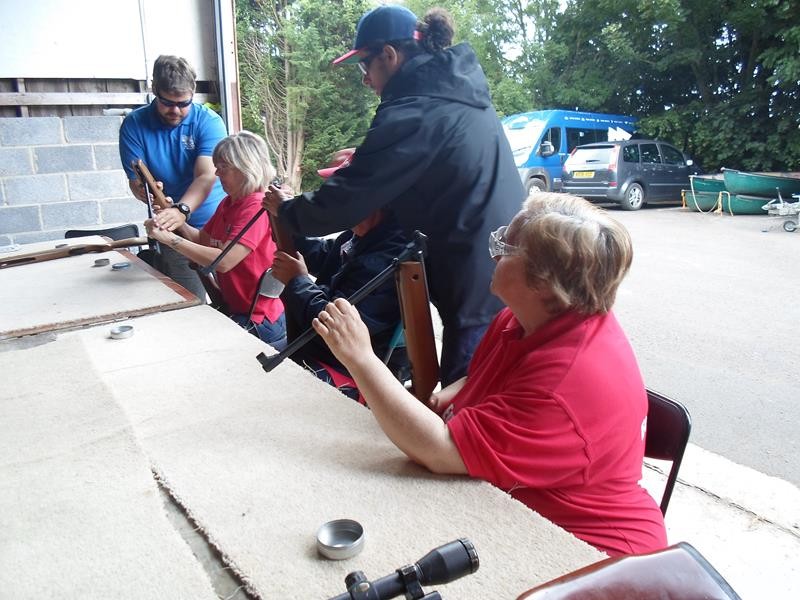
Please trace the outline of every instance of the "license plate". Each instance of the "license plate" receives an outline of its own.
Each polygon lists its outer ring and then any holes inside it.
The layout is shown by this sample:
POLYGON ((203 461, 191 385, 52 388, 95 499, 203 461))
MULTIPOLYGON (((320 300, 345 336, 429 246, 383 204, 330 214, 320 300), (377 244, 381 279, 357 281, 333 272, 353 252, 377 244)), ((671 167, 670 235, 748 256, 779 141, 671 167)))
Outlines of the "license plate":
POLYGON ((590 178, 594 177, 594 171, 576 171, 572 174, 574 178, 590 178))

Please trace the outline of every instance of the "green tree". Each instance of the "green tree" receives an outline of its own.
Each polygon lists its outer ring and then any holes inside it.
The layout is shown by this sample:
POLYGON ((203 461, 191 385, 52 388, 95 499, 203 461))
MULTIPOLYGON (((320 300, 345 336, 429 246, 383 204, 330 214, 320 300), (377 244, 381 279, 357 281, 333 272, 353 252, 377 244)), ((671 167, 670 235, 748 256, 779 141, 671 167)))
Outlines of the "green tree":
POLYGON ((673 141, 695 155, 707 169, 726 167, 754 170, 795 170, 800 160, 800 131, 797 126, 800 75, 800 18, 796 1, 764 0, 724 0, 718 4, 699 0, 570 0, 563 14, 558 15, 552 37, 545 42, 536 78, 550 82, 543 97, 548 106, 627 113, 641 117, 640 126, 645 134, 673 141))
POLYGON ((243 123, 246 129, 260 133, 267 140, 279 175, 296 190, 316 187, 320 182, 315 170, 326 163, 333 151, 360 143, 374 111, 375 97, 361 83, 357 71, 351 67, 331 68, 330 61, 350 48, 358 19, 367 8, 366 0, 274 0, 244 0, 237 3, 237 28, 243 123))
MULTIPOLYGON (((555 24, 559 5, 559 0, 444 0, 433 4, 446 8, 453 16, 456 26, 455 43, 466 41, 473 47, 486 75, 496 108, 501 115, 531 110, 539 101, 539 93, 536 67, 541 59, 543 44, 549 37, 555 24)), ((432 3, 419 0, 409 0, 407 4, 421 19, 432 3)))

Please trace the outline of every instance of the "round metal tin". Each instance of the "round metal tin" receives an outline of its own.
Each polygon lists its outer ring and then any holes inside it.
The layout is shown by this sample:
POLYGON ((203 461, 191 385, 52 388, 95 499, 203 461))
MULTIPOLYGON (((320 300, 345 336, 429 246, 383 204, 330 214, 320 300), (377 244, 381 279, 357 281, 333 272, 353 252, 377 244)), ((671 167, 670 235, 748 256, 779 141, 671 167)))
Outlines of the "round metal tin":
POLYGON ((360 553, 363 548, 365 537, 362 525, 353 519, 338 519, 323 524, 317 532, 317 550, 325 557, 334 560, 340 560, 350 558, 360 553))
POLYGON ((131 267, 131 263, 126 261, 127 262, 123 262, 115 263, 112 266, 112 270, 123 270, 131 267))
POLYGON ((132 337, 134 333, 134 328, 130 325, 120 325, 112 328, 110 332, 111 338, 116 339, 124 339, 132 337))

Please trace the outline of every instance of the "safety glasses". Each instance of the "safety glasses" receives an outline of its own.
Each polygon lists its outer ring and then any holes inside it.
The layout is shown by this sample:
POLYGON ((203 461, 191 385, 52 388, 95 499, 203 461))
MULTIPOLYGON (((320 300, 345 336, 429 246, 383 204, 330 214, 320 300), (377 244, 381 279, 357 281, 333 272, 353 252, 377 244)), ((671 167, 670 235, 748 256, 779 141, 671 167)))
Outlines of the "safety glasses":
POLYGON ((366 76, 369 68, 372 61, 378 54, 374 53, 371 53, 357 63, 360 71, 361 71, 362 76, 366 76))
POLYGON ((508 226, 502 226, 495 231, 490 233, 489 240, 489 254, 492 259, 502 256, 512 255, 519 252, 519 247, 507 243, 506 238, 508 226))
POLYGON ((156 94, 159 103, 163 106, 167 108, 177 107, 182 109, 188 107, 192 104, 193 100, 193 96, 186 100, 182 101, 172 101, 164 98, 160 95, 156 94))

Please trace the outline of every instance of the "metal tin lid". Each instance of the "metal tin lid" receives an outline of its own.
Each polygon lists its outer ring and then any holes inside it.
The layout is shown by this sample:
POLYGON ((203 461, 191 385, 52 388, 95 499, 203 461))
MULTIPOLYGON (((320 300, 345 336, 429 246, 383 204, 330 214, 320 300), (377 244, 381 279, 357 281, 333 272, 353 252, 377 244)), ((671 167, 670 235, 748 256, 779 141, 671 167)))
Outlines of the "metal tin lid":
POLYGON ((131 263, 126 261, 127 262, 123 262, 115 263, 112 266, 112 270, 123 270, 129 268, 131 265, 131 263))
POLYGON ((121 325, 112 328, 110 332, 111 338, 116 339, 123 339, 130 338, 134 334, 134 330, 133 326, 129 325, 121 325))
POLYGON ((94 262, 94 266, 97 267, 108 266, 110 263, 110 259, 106 258, 99 258, 101 259, 96 259, 94 262))

